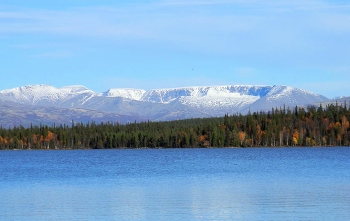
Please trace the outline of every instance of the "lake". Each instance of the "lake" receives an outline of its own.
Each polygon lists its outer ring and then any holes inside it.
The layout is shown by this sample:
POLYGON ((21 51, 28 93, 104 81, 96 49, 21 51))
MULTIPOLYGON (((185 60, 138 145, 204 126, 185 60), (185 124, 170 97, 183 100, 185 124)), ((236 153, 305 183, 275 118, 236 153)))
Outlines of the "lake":
POLYGON ((58 220, 350 220, 350 148, 343 147, 309 148, 255 148, 169 149, 92 150, 22 151, 0 151, 0 220, 19 220, 23 221, 58 220))

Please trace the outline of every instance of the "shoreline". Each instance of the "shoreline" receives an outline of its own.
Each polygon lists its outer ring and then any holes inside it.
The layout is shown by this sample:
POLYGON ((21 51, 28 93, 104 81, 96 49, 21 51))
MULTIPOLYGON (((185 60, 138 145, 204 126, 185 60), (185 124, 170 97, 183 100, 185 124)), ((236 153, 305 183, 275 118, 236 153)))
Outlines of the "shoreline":
POLYGON ((249 147, 178 147, 174 148, 170 147, 169 148, 163 147, 152 148, 148 147, 136 148, 66 148, 46 149, 31 149, 33 148, 27 149, 0 149, 0 151, 58 151, 65 150, 69 151, 74 150, 145 150, 150 149, 148 150, 165 149, 263 149, 265 148, 274 149, 289 148, 287 149, 306 148, 316 148, 314 149, 323 148, 328 148, 337 147, 335 148, 342 147, 350 147, 350 146, 349 146, 348 146, 326 145, 328 146, 269 146, 249 147))

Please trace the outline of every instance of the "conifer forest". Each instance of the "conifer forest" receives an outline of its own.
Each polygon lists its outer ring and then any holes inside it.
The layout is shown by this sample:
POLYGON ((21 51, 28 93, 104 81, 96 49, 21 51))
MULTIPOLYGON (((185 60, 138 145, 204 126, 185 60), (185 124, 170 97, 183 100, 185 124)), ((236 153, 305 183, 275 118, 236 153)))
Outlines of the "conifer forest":
POLYGON ((298 107, 291 109, 283 107, 274 108, 267 112, 256 112, 245 115, 238 114, 226 115, 222 117, 199 119, 191 119, 162 122, 147 122, 120 124, 116 122, 107 122, 96 124, 95 122, 81 123, 72 121, 71 125, 46 125, 32 126, 28 128, 21 126, 10 128, 0 128, 0 149, 90 149, 129 148, 187 148, 210 147, 272 147, 295 146, 350 146, 350 131, 349 126, 350 110, 345 103, 340 105, 333 104, 322 107, 309 106, 304 108, 298 107))

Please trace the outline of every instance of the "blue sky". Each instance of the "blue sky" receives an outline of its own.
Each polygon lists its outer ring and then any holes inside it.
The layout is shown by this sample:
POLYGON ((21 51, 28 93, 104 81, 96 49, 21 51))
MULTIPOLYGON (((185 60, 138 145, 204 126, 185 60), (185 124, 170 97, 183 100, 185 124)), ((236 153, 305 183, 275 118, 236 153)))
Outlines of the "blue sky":
POLYGON ((0 90, 31 84, 48 84, 57 87, 72 85, 83 85, 97 92, 102 92, 112 88, 135 88, 150 89, 174 87, 245 84, 254 85, 271 85, 282 84, 309 90, 331 98, 337 96, 350 96, 350 3, 343 1, 288 0, 282 1, 268 0, 264 1, 246 0, 145 1, 71 0, 49 1, 30 0, 1 0, 0 5, 0 90))

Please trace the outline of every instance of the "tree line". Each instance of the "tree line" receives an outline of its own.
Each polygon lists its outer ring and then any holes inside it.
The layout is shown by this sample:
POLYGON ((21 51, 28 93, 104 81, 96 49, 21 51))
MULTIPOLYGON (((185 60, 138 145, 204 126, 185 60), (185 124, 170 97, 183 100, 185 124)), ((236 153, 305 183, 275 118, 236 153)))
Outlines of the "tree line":
POLYGON ((72 121, 71 125, 47 125, 31 126, 27 128, 20 126, 7 129, 0 127, 0 149, 73 149, 92 148, 96 149, 109 148, 185 148, 208 147, 267 147, 290 146, 350 146, 350 132, 349 128, 350 110, 345 103, 341 105, 333 104, 324 107, 320 106, 296 107, 292 109, 283 107, 273 108, 267 112, 260 111, 243 115, 239 114, 227 115, 220 117, 199 119, 191 119, 162 122, 136 122, 124 124, 113 122, 108 122, 96 124, 95 122, 79 123, 72 121))

